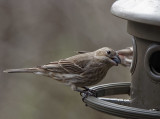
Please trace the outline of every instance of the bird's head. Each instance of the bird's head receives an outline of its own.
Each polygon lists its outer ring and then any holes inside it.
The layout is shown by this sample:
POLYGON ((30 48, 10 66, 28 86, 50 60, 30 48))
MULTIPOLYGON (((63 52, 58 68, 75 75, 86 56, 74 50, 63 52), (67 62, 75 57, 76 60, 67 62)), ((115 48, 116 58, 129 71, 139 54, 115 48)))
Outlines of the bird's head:
POLYGON ((117 53, 115 53, 117 52, 112 49, 107 47, 102 47, 104 48, 101 48, 95 51, 95 57, 100 60, 104 62, 109 63, 107 62, 111 63, 111 64, 116 66, 121 63, 121 61, 117 53))

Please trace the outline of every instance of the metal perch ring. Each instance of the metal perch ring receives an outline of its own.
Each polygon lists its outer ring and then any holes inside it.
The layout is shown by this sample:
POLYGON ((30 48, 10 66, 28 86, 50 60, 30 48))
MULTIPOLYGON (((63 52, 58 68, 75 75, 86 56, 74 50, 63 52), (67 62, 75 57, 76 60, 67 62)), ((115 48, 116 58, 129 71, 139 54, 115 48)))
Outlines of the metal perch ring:
POLYGON ((99 111, 113 115, 126 118, 137 119, 143 118, 148 119, 160 119, 160 111, 150 110, 137 108, 133 107, 129 107, 130 103, 130 100, 123 99, 109 98, 99 98, 99 97, 112 95, 123 94, 130 94, 130 87, 131 83, 127 83, 121 82, 123 83, 113 83, 101 85, 95 86, 90 88, 91 90, 95 90, 97 93, 98 98, 92 96, 88 96, 88 97, 84 99, 84 101, 86 104, 88 106, 99 111))

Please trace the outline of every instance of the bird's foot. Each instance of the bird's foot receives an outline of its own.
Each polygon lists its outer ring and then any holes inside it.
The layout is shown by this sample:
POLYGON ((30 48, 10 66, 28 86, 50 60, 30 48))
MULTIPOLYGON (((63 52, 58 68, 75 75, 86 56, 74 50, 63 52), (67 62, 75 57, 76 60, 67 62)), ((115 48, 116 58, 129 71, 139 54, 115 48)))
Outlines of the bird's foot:
POLYGON ((83 100, 89 96, 92 96, 97 97, 97 92, 94 90, 90 89, 87 87, 82 87, 86 90, 82 90, 82 92, 80 92, 80 94, 83 98, 82 99, 83 103, 85 101, 83 100))
POLYGON ((89 92, 89 95, 87 96, 92 96, 97 97, 97 92, 94 90, 90 89, 87 87, 82 87, 86 90, 83 90, 83 91, 87 92, 85 91, 89 92))

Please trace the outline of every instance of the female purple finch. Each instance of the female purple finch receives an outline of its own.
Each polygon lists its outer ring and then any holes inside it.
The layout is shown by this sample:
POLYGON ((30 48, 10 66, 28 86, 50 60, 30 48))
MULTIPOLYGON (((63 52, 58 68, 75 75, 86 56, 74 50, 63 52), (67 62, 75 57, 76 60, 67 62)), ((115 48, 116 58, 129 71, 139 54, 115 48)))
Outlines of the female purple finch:
POLYGON ((68 58, 57 61, 51 62, 49 64, 45 65, 43 65, 31 68, 11 69, 6 70, 3 72, 12 73, 31 73, 38 74, 53 78, 54 79, 64 83, 70 86, 73 90, 81 92, 83 90, 81 90, 77 87, 84 88, 87 86, 90 86, 96 84, 102 80, 105 76, 106 75, 108 70, 113 66, 116 66, 121 62, 119 57, 117 53, 112 49, 107 47, 104 47, 92 52, 79 52, 79 54, 68 58))

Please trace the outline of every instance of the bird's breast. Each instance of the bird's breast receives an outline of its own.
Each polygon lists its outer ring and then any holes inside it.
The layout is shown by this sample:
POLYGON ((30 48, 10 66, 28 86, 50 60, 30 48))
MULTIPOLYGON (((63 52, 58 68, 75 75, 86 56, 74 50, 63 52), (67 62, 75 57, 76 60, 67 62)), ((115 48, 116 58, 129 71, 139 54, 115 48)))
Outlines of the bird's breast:
POLYGON ((86 79, 85 84, 87 86, 93 85, 98 83, 99 82, 105 77, 108 70, 109 69, 105 67, 101 68, 103 67, 99 68, 97 68, 90 70, 89 70, 86 72, 84 72, 86 73, 82 75, 86 78, 84 79, 86 79))

